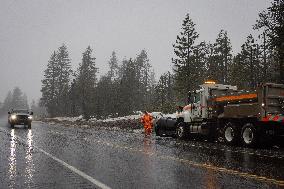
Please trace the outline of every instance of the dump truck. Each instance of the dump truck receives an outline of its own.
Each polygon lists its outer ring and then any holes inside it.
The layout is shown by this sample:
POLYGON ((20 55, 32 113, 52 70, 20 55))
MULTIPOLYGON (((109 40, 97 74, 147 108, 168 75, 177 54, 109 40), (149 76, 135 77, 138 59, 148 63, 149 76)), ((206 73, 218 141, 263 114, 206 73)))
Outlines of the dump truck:
POLYGON ((228 144, 242 144, 248 147, 254 146, 263 139, 280 138, 281 141, 284 134, 284 84, 266 83, 260 84, 257 89, 252 91, 238 90, 236 86, 219 84, 210 81, 200 85, 200 89, 188 93, 188 105, 182 107, 176 114, 176 118, 162 118, 157 121, 155 130, 158 135, 167 134, 171 133, 178 138, 193 138, 197 136, 201 136, 211 140, 218 139, 222 140, 228 144))

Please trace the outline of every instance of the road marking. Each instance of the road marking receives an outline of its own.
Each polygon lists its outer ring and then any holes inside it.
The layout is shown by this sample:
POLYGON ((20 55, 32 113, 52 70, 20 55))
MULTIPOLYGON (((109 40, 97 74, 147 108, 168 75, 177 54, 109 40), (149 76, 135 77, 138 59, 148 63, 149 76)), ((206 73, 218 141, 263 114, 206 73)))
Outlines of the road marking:
POLYGON ((102 189, 109 189, 111 188, 101 182, 95 179, 83 172, 74 167, 54 156, 40 148, 36 147, 37 151, 38 150, 46 155, 59 163, 69 169, 75 173, 79 175, 87 180, 88 180, 97 186, 102 189))
MULTIPOLYGON (((204 146, 196 144, 179 143, 177 144, 181 144, 185 146, 198 148, 203 149, 217 150, 226 152, 239 153, 252 155, 262 157, 269 158, 284 159, 284 156, 279 155, 275 155, 261 154, 257 152, 248 152, 244 150, 235 150, 223 148, 214 147, 210 146, 204 146)), ((48 131, 53 134, 64 135, 63 133, 55 131, 48 131)), ((101 143, 100 139, 99 141, 98 139, 97 143, 101 143)), ((78 137, 72 137, 75 139, 78 137)))
MULTIPOLYGON (((177 157, 159 155, 152 152, 145 152, 145 150, 132 147, 115 144, 110 143, 110 142, 98 140, 93 140, 87 139, 87 141, 99 143, 99 144, 109 146, 109 147, 121 149, 133 152, 137 152, 148 155, 149 156, 155 156, 161 159, 166 159, 188 164, 195 167, 206 169, 210 169, 216 171, 239 176, 241 177, 254 179, 260 181, 272 183, 280 186, 284 186, 284 180, 278 180, 257 175, 239 171, 216 166, 204 163, 198 163, 188 160, 180 158, 175 158, 177 157)), ((244 153, 243 151, 236 151, 228 149, 217 149, 223 151, 237 152, 244 153)), ((196 145, 192 144, 190 145, 185 145, 187 146, 191 146, 199 148, 203 146, 201 146, 196 145)), ((253 153, 249 152, 251 153, 246 153, 249 154, 254 155, 258 155, 257 153, 253 153)), ((268 157, 272 157, 270 156, 265 156, 268 157)), ((76 139, 76 137, 73 138, 76 139)))
MULTIPOLYGON (((192 166, 205 169, 209 169, 215 171, 221 172, 229 174, 252 179, 265 182, 272 183, 279 186, 284 186, 284 180, 278 180, 266 177, 248 173, 226 168, 216 166, 204 163, 197 163, 186 159, 178 158, 170 156, 159 155, 152 152, 147 152, 143 150, 131 147, 124 146, 110 143, 111 142, 99 141, 100 145, 105 145, 113 148, 117 148, 133 152, 137 152, 145 154, 149 156, 155 156, 158 158, 162 159, 171 160, 179 162, 188 164, 192 166)), ((90 140, 88 141, 99 142, 95 140, 94 140, 90 140)))
MULTIPOLYGON (((102 189, 111 189, 110 187, 99 181, 90 176, 83 172, 72 166, 60 159, 45 151, 39 147, 32 145, 33 148, 39 151, 47 156, 57 162, 63 166, 67 168, 78 175, 89 181, 98 187, 102 189)), ((15 134, 15 138, 19 141, 25 144, 25 145, 29 145, 28 144, 25 139, 22 138, 16 135, 15 134)), ((1 128, 0 128, 2 131, 9 135, 11 134, 1 128)))
MULTIPOLYGON (((239 171, 216 166, 204 163, 197 163, 189 160, 168 156, 159 155, 154 153, 149 152, 145 152, 145 150, 138 149, 133 147, 124 146, 116 144, 113 144, 109 142, 100 140, 93 140, 87 139, 87 141, 95 142, 104 145, 114 148, 117 148, 129 151, 135 152, 139 152, 145 154, 149 156, 156 156, 157 158, 171 160, 179 162, 188 164, 195 167, 206 169, 211 169, 211 170, 225 173, 242 177, 246 178, 250 178, 256 180, 276 184, 274 185, 284 186, 284 180, 278 180, 257 175, 239 171)), ((220 149, 212 147, 214 148, 212 149, 217 149, 223 151, 237 152, 242 153, 246 153, 243 151, 236 151, 228 149, 220 149)), ((190 146, 199 148, 203 148, 203 146, 196 145, 192 144, 190 145, 186 144, 186 146, 190 146)), ((63 133, 59 132, 55 134, 64 135, 63 133)), ((253 153, 253 155, 257 155, 262 156, 261 154, 253 153)), ((263 156, 270 157, 274 157, 272 156, 265 155, 263 156)), ((78 137, 72 137, 71 138, 75 139, 78 137)), ((247 153, 245 154, 251 154, 251 152, 247 153)))

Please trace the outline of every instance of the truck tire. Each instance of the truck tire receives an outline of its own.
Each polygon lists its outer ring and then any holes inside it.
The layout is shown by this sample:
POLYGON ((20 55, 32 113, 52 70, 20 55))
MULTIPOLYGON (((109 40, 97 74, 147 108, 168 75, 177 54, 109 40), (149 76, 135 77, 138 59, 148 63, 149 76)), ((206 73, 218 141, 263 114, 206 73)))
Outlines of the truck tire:
POLYGON ((239 133, 238 129, 233 123, 229 122, 225 125, 223 133, 223 137, 226 144, 233 145, 237 143, 239 138, 239 133))
POLYGON ((244 146, 249 147, 254 147, 257 143, 257 133, 255 128, 253 124, 251 123, 246 123, 243 127, 241 133, 241 139, 244 146))
POLYGON ((178 123, 176 130, 176 137, 180 139, 185 139, 188 135, 188 133, 185 127, 185 123, 183 122, 179 122, 181 123, 178 123))

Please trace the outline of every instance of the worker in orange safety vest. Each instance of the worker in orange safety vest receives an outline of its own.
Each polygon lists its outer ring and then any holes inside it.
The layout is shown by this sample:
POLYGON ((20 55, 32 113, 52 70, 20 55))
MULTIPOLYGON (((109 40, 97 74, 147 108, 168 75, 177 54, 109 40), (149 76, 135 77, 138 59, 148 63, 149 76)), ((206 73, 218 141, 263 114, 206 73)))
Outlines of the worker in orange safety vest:
POLYGON ((145 135, 147 135, 151 134, 152 130, 152 125, 153 117, 146 111, 144 111, 144 114, 141 118, 141 123, 144 125, 145 135))

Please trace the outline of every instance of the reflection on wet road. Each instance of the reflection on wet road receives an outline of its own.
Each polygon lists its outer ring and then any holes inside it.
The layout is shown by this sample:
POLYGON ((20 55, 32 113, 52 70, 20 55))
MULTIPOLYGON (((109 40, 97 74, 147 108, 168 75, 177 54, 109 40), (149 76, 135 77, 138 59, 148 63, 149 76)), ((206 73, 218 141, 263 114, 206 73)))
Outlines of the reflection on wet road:
POLYGON ((14 129, 11 129, 11 134, 10 145, 10 149, 9 166, 9 176, 10 184, 10 188, 14 188, 15 184, 16 172, 17 174, 16 165, 16 146, 15 133, 14 129))
POLYGON ((33 162, 33 158, 32 149, 33 149, 32 144, 33 141, 32 140, 33 135, 32 134, 32 130, 28 130, 27 139, 27 143, 26 158, 25 156, 26 161, 25 175, 25 183, 30 189, 32 182, 33 184, 33 175, 35 171, 34 168, 33 162))
POLYGON ((284 150, 275 148, 269 149, 248 149, 198 141, 180 141, 175 139, 158 137, 154 135, 145 137, 140 131, 131 132, 116 130, 101 130, 97 128, 87 129, 57 125, 49 125, 45 123, 35 122, 31 130, 18 127, 14 129, 8 128, 5 119, 0 121, 0 140, 2 141, 0 151, 0 163, 1 171, 0 176, 1 188, 279 188, 284 187, 284 150))

